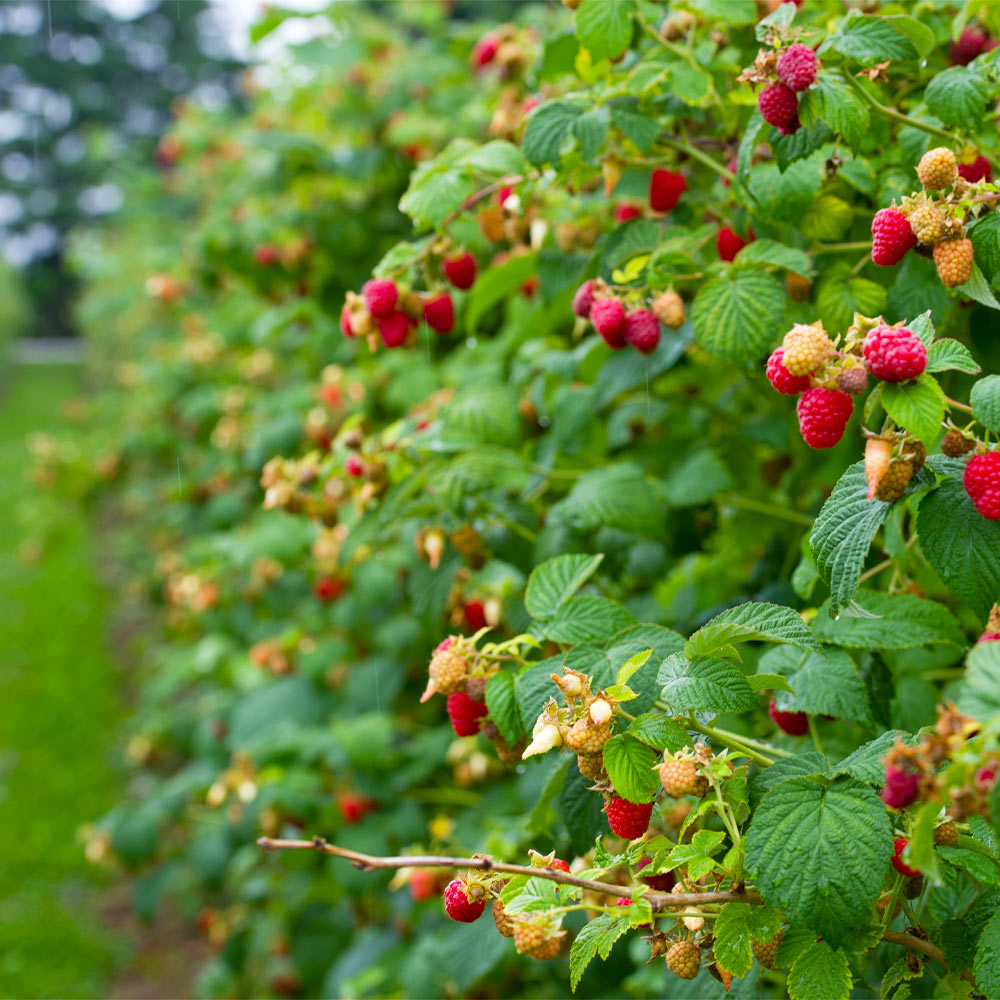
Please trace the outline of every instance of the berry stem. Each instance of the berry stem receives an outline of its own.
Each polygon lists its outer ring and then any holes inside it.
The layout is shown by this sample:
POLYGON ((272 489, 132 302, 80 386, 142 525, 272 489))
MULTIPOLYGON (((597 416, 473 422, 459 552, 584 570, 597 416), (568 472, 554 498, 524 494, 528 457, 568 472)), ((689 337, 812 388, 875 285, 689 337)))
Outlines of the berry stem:
POLYGON ((871 246, 871 240, 866 241, 860 241, 836 243, 818 244, 808 250, 811 254, 838 252, 850 252, 858 250, 870 250, 871 246))
MULTIPOLYGON (((761 766, 771 766, 774 761, 739 741, 741 740, 732 734, 723 735, 718 731, 697 722, 692 713, 684 722, 685 727, 694 730, 712 738, 754 761, 761 766)), ((659 701, 656 707, 660 707, 659 701)))
POLYGON ((811 715, 807 715, 808 724, 810 735, 818 752, 820 753, 824 753, 823 747, 820 739, 814 717, 811 715))
POLYGON ((972 413, 972 407, 968 405, 946 396, 945 399, 948 406, 954 408, 970 413, 972 413))
POLYGON ((844 73, 846 79, 869 105, 876 112, 886 118, 897 123, 924 131, 947 140, 952 147, 956 144, 955 138, 948 132, 935 126, 922 122, 894 109, 880 103, 869 93, 851 73, 844 73))
POLYGON ((726 494, 718 498, 719 505, 726 505, 752 512, 789 521, 803 526, 812 527, 814 521, 808 516, 763 502, 731 494, 726 494))
POLYGON ((703 165, 717 173, 726 180, 732 181, 736 175, 732 172, 695 147, 683 140, 663 135, 658 141, 697 160, 703 165))

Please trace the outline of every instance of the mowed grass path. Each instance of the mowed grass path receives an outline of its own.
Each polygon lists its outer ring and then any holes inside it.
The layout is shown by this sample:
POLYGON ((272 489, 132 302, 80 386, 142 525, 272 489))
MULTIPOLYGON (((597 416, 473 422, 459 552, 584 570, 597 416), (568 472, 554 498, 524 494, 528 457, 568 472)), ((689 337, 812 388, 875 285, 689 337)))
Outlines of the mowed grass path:
POLYGON ((59 407, 79 390, 78 368, 56 365, 8 371, 0 387, 0 997, 99 997, 106 994, 108 978, 124 944, 99 921, 100 876, 83 856, 76 830, 108 809, 118 788, 112 748, 122 711, 108 645, 108 602, 95 577, 95 541, 89 516, 71 502, 60 501, 25 480, 28 457, 24 439, 33 431, 64 431, 59 407), (40 558, 27 562, 19 555, 23 542, 40 541, 40 558))

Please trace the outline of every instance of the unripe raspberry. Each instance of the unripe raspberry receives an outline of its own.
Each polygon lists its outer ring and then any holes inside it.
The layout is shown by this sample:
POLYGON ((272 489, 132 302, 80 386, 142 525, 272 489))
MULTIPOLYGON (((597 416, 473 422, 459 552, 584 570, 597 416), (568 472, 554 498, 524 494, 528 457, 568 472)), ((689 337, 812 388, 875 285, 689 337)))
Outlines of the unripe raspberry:
POLYGON ((612 718, 614 710, 609 702, 603 698, 596 698, 590 704, 588 708, 588 713, 593 723, 599 726, 609 722, 612 718))
POLYGON ((566 734, 564 742, 571 751, 579 755, 594 756, 602 752, 604 745, 612 735, 610 725, 595 726, 587 716, 580 719, 572 725, 566 734))
POLYGON ((919 181, 925 189, 933 191, 941 190, 952 185, 958 176, 957 161, 954 153, 946 147, 937 147, 930 150, 923 155, 916 169, 919 181))
POLYGON ((506 937, 513 937, 514 933, 514 921, 507 913, 500 899, 495 899, 492 905, 492 911, 497 931, 502 935, 506 937))
POLYGON ((808 278, 793 271, 789 271, 786 278, 786 292, 791 300, 797 302, 803 302, 808 301, 811 295, 812 287, 812 283, 808 278))
POLYGON ((658 345, 660 340, 659 320, 651 310, 642 308, 634 310, 627 314, 625 325, 625 339, 641 353, 646 354, 652 353, 658 345))
POLYGON ((760 942, 754 939, 752 945, 753 954, 757 959, 761 966, 773 970, 777 968, 776 963, 776 959, 777 953, 782 941, 782 934, 778 933, 774 938, 767 942, 760 942))
POLYGON ((451 693, 447 700, 447 709, 450 721, 456 734, 460 737, 472 736, 479 732, 480 721, 488 712, 487 706, 481 702, 475 701, 468 696, 465 691, 460 690, 451 693))
POLYGON ((953 288, 964 284, 971 278, 974 259, 974 250, 970 239, 957 239, 943 242, 934 247, 933 256, 939 278, 946 287, 953 288))
POLYGON ((588 778, 593 781, 598 781, 603 780, 606 776, 603 760, 603 755, 578 755, 577 760, 578 769, 583 776, 588 778))
POLYGON ((470 923, 478 919, 485 910, 486 902, 485 892, 480 886, 472 887, 463 879, 454 879, 444 890, 444 904, 447 915, 456 921, 470 923))
POLYGON ((833 346, 826 332, 816 326, 797 324, 784 337, 782 347, 784 351, 782 362, 784 366, 793 376, 805 376, 816 372, 822 368, 834 352, 833 346))
POLYGON ((732 261, 736 256, 748 243, 754 241, 755 235, 752 230, 748 230, 749 240, 745 240, 734 230, 730 227, 722 227, 718 233, 716 242, 718 257, 724 261, 732 261))
POLYGON ((908 843, 907 838, 897 838, 893 840, 894 852, 891 862, 892 866, 901 874, 909 878, 914 878, 921 875, 920 870, 912 868, 902 860, 902 856, 908 843))
POLYGON ((570 873, 570 866, 564 859, 554 858, 548 863, 547 867, 552 870, 558 870, 566 873, 570 873))
POLYGON ((963 477, 963 484, 977 511, 988 520, 1000 520, 1000 451, 990 451, 985 454, 972 456, 967 462, 963 477))
POLYGON ((677 329, 683 325, 685 317, 683 300, 679 294, 671 289, 657 296, 652 303, 652 311, 663 324, 672 329, 677 329))
POLYGON ((815 449, 834 447, 841 439, 853 411, 853 401, 848 394, 835 390, 828 390, 824 388, 812 388, 807 390, 800 396, 797 407, 800 431, 807 445, 815 449))
POLYGON ((376 319, 388 317, 395 310, 398 298, 398 289, 394 282, 388 279, 372 279, 365 284, 362 289, 362 294, 369 312, 376 319))
POLYGON ((426 301, 423 306, 423 316, 428 325, 436 332, 443 335, 450 333, 454 327, 455 316, 454 311, 454 304, 450 294, 445 292, 426 301))
POLYGON ((668 969, 681 979, 690 980, 696 978, 700 969, 701 959, 700 949, 691 940, 683 940, 675 943, 668 951, 666 957, 666 964, 668 969))
POLYGON ((680 798, 692 793, 698 776, 695 762, 688 760, 668 760, 659 766, 659 773, 661 784, 665 793, 674 798, 680 798))
POLYGON ((549 960, 559 953, 564 936, 562 931, 555 933, 541 920, 524 917, 517 917, 514 922, 513 938, 516 950, 522 954, 526 954, 538 960, 549 960))
POLYGON ((934 829, 933 840, 936 845, 955 847, 959 846, 959 833, 956 824, 952 821, 948 821, 934 829))
POLYGON ((618 299, 612 298, 595 299, 590 312, 590 319, 596 330, 610 347, 616 350, 625 346, 626 315, 623 305, 618 299))
POLYGON ((861 367, 844 368, 837 376, 837 385, 840 390, 855 396, 862 395, 867 390, 868 382, 867 372, 861 367))
POLYGON ((817 74, 817 59, 813 50, 808 46, 797 43, 789 47, 780 57, 777 64, 777 72, 779 80, 793 91, 798 92, 805 90, 815 82, 817 74))
POLYGON ((780 729, 788 735, 801 736, 808 732, 808 717, 806 713, 793 711, 789 712, 783 712, 777 709, 775 700, 771 699, 768 710, 770 717, 780 729))
POLYGON ((874 216, 871 227, 873 241, 872 252, 873 263, 880 266, 892 266, 900 262, 908 251, 915 246, 916 240, 906 215, 898 209, 889 208, 878 211, 874 216))
POLYGON ((654 803, 634 803, 618 797, 612 797, 606 805, 607 816, 610 828, 618 836, 628 840, 634 840, 647 831, 654 803))
POLYGON ((682 173, 661 169, 656 169, 651 174, 649 186, 649 200, 651 208, 657 212, 668 212, 675 208, 682 194, 686 188, 686 180, 682 173))
POLYGON ((410 330, 410 319, 406 314, 400 311, 394 311, 387 316, 375 319, 386 348, 395 348, 403 345, 410 330))
POLYGON ((475 281, 477 270, 477 263, 471 253, 465 252, 453 258, 446 259, 441 263, 444 273, 449 282, 459 290, 468 290, 475 281))
POLYGON ((786 395, 797 395, 810 387, 810 381, 808 376, 796 376, 791 374, 783 363, 784 348, 777 348, 768 359, 766 367, 766 375, 773 387, 778 393, 786 395))
POLYGON ((900 810, 905 808, 916 799, 918 792, 918 778, 917 774, 892 764, 887 764, 885 771, 885 784, 881 793, 883 802, 891 808, 900 810))
POLYGON ((577 290, 574 296, 572 304, 572 309, 575 315, 581 318, 589 319, 592 306, 594 305, 594 287, 595 283, 594 279, 590 279, 582 284, 577 290))
POLYGON ((967 454, 975 448, 975 439, 967 437, 957 428, 950 428, 944 436, 940 445, 942 453, 950 457, 960 457, 967 454))
POLYGON ((868 332, 863 343, 863 354, 868 371, 876 378, 883 381, 897 383, 915 378, 924 372, 927 362, 927 350, 921 340, 906 327, 892 328, 883 323, 868 332))
POLYGON ((789 126, 797 119, 798 107, 798 101, 795 92, 784 83, 775 83, 763 89, 758 96, 758 107, 762 116, 767 123, 779 128, 789 126))
POLYGON ((958 173, 960 177, 969 183, 976 183, 983 180, 990 181, 992 176, 992 170, 990 162, 984 156, 980 155, 971 163, 958 164, 958 173))
POLYGON ((916 471, 913 462, 907 459, 894 459, 879 484, 874 497, 883 502, 893 503, 902 498, 908 485, 916 471))
POLYGON ((924 245, 933 245, 940 241, 944 235, 947 221, 943 212, 935 204, 927 203, 920 206, 910 213, 909 220, 910 227, 918 243, 924 245))
POLYGON ((353 338, 354 334, 351 323, 351 310, 345 302, 340 315, 340 328, 343 335, 348 338, 353 338))
POLYGON ((448 637, 434 651, 428 668, 429 680, 427 687, 420 700, 425 703, 434 693, 450 694, 460 689, 468 673, 468 664, 465 658, 455 647, 457 640, 453 637, 448 637))
POLYGON ((866 441, 864 461, 864 465, 867 487, 867 499, 872 500, 875 496, 880 484, 890 465, 893 447, 892 442, 881 438, 873 437, 866 441))

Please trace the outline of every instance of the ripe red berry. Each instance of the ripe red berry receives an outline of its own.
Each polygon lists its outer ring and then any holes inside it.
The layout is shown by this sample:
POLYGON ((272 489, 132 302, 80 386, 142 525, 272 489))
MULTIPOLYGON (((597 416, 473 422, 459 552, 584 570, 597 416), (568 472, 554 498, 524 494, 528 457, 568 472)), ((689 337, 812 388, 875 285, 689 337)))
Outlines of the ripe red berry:
POLYGON ((797 118, 798 108, 798 102, 795 92, 784 83, 775 83, 763 89, 758 96, 758 107, 762 116, 767 123, 779 128, 790 125, 797 118))
POLYGON ((748 230, 749 240, 745 240, 734 230, 730 227, 722 227, 717 234, 717 252, 720 259, 724 261, 732 261, 736 256, 748 243, 754 241, 755 235, 752 230, 748 230))
POLYGON ((979 643, 1000 641, 1000 632, 984 632, 977 641, 979 643))
POLYGON ((653 807, 653 802, 640 804, 616 797, 609 799, 606 810, 610 828, 616 835, 627 840, 633 840, 641 836, 647 830, 653 807))
MULTIPOLYGON (((670 892, 677 881, 673 872, 667 872, 657 875, 641 876, 642 881, 656 891, 665 892, 670 892)), ((649 855, 644 855, 641 859, 636 870, 640 871, 651 863, 652 859, 649 855)))
POLYGON ((975 774, 975 780, 980 789, 987 791, 992 788, 995 782, 998 766, 994 764, 984 766, 978 769, 975 774))
POLYGON ((352 454, 346 459, 344 468, 346 473, 353 477, 358 478, 362 476, 364 471, 363 464, 360 458, 356 455, 352 454))
POLYGON ((590 312, 590 318, 596 330, 610 347, 617 350, 625 346, 626 315, 623 305, 618 299, 612 298, 595 299, 590 312))
POLYGON ((927 350, 921 340, 906 327, 892 328, 883 323, 874 328, 866 335, 863 345, 863 354, 868 371, 876 378, 883 381, 896 383, 910 380, 922 374, 927 365, 927 350))
POLYGON ((394 282, 388 279, 373 279, 365 283, 362 289, 362 294, 369 312, 376 319, 388 317, 394 312, 398 298, 398 289, 394 282))
POLYGON ((322 577, 315 581, 313 588, 314 593, 321 601, 331 602, 337 600, 345 592, 345 585, 343 581, 335 577, 322 577))
POLYGON ((455 879, 448 884, 443 893, 445 909, 448 916, 459 922, 471 923, 478 919, 485 910, 486 902, 485 892, 481 898, 469 899, 469 887, 463 879, 455 879))
POLYGON ((621 907, 625 907, 633 905, 633 902, 631 898, 622 896, 618 896, 616 900, 616 906, 621 907))
POLYGON ((639 308, 627 314, 625 326, 625 339, 641 353, 647 354, 653 352, 659 344, 660 338, 660 332, 659 321, 654 313, 649 309, 639 308))
POLYGON ((963 477, 963 485, 977 511, 988 520, 1000 520, 1000 452, 992 451, 985 454, 972 456, 966 465, 963 477))
POLYGON ((487 623, 484 604, 481 601, 475 600, 465 603, 463 610, 463 614, 467 626, 474 632, 486 626, 487 623))
POLYGON ((493 61, 500 47, 500 38, 496 35, 491 33, 482 36, 476 43, 473 49, 472 57, 473 63, 477 69, 482 69, 493 61))
POLYGON ((791 135, 796 133, 802 127, 798 115, 797 110, 791 120, 786 124, 778 127, 779 133, 782 135, 791 135))
POLYGON ((257 246, 254 250, 254 257, 257 263, 263 266, 268 267, 278 262, 279 257, 279 252, 277 247, 269 243, 265 243, 257 246))
POLYGON ((430 869, 417 868, 412 870, 408 882, 411 897, 416 902, 422 902, 434 896, 440 889, 437 875, 430 869))
POLYGON ((966 27, 961 33, 959 39, 950 43, 950 53, 952 64, 962 66, 967 65, 982 53, 987 42, 987 36, 978 29, 966 27))
POLYGON ((594 279, 590 279, 582 284, 577 290, 574 296, 572 304, 572 310, 576 316, 586 319, 590 318, 591 309, 594 303, 594 279))
POLYGON ((337 799, 338 809, 343 820, 347 823, 353 825, 359 823, 366 815, 375 810, 376 804, 372 799, 349 792, 341 792, 337 799))
POLYGON ((907 838, 897 838, 893 840, 894 854, 891 860, 891 864, 898 872, 906 877, 911 878, 922 875, 920 871, 911 867, 902 861, 902 855, 908 843, 907 838))
POLYGON ((853 411, 853 401, 850 395, 841 391, 822 388, 811 388, 804 391, 798 401, 797 410, 801 434, 807 445, 816 450, 835 446, 841 439, 853 411))
POLYGON ((771 699, 768 710, 770 717, 780 729, 788 735, 801 736, 808 732, 808 717, 806 713, 798 712, 783 712, 777 709, 775 700, 771 699))
POLYGON ((354 334, 350 319, 350 310, 345 302, 340 315, 340 328, 343 335, 348 338, 354 338, 354 334))
POLYGON ((891 266, 900 262, 908 251, 916 245, 916 238, 905 215, 896 208, 880 209, 874 216, 871 227, 873 240, 872 259, 875 264, 881 266, 891 266))
POLYGON ((488 713, 487 707, 484 703, 473 700, 463 691, 457 691, 449 695, 447 701, 447 709, 450 720, 456 735, 463 737, 472 736, 479 732, 480 720, 488 713))
POLYGON ((766 375, 773 387, 778 393, 786 395, 797 395, 810 387, 810 380, 808 376, 798 376, 791 374, 782 362, 785 353, 783 348, 777 348, 768 359, 766 367, 766 375))
POLYGON ((885 783, 882 793, 883 802, 892 809, 904 809, 916 799, 918 791, 918 778, 916 774, 892 764, 886 764, 885 783))
POLYGON ((400 311, 394 311, 387 316, 376 319, 376 324, 380 332, 385 346, 389 348, 395 348, 401 346, 405 341, 410 329, 410 319, 406 314, 400 311))
POLYGON ((623 223, 637 217, 641 216, 642 212, 640 208, 633 204, 624 203, 616 206, 614 212, 614 218, 617 223, 623 223))
POLYGON ((982 180, 990 181, 992 176, 992 169, 990 163, 985 156, 980 155, 971 163, 958 163, 958 175, 970 183, 975 183, 982 180))
POLYGON ((686 188, 686 181, 683 173, 675 172, 664 169, 656 169, 651 174, 649 186, 649 200, 651 208, 657 212, 667 212, 676 207, 682 194, 686 188))
POLYGON ((777 72, 779 80, 795 93, 805 90, 815 82, 817 74, 817 59, 813 50, 808 46, 800 43, 796 43, 789 47, 780 57, 777 64, 777 72))
POLYGON ((424 318, 428 325, 436 332, 443 335, 451 332, 454 327, 455 314, 453 301, 449 293, 444 292, 424 302, 423 312, 424 318))
POLYGON ((566 861, 555 857, 547 866, 550 869, 562 871, 566 873, 570 873, 570 866, 566 861))
POLYGON ((463 290, 469 289, 475 281, 477 270, 476 260, 471 253, 466 252, 458 256, 450 259, 445 259, 442 264, 444 274, 452 285, 458 289, 463 290))

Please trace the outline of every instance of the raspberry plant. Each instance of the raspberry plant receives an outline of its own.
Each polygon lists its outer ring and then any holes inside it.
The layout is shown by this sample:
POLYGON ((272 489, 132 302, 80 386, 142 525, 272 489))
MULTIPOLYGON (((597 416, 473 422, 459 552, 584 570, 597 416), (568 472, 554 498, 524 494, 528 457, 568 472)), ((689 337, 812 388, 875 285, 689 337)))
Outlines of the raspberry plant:
MULTIPOLYGON (((130 754, 137 794, 87 831, 88 856, 141 871, 135 897, 145 913, 171 893, 219 950, 199 981, 202 994, 429 995, 574 991, 587 996, 993 996, 1000 992, 998 741, 1000 630, 1000 380, 994 332, 1000 233, 991 165, 997 156, 995 12, 904 4, 867 14, 839 3, 584 1, 559 7, 521 6, 513 24, 453 22, 442 5, 399 6, 377 22, 335 4, 336 38, 292 50, 293 68, 234 122, 188 109, 179 118, 161 175, 138 178, 121 228, 79 237, 75 259, 90 288, 80 309, 108 390, 89 401, 90 452, 36 442, 37 481, 92 491, 115 514, 123 590, 157 600, 130 754)), ((275 9, 256 31, 262 37, 288 15, 275 9)))

